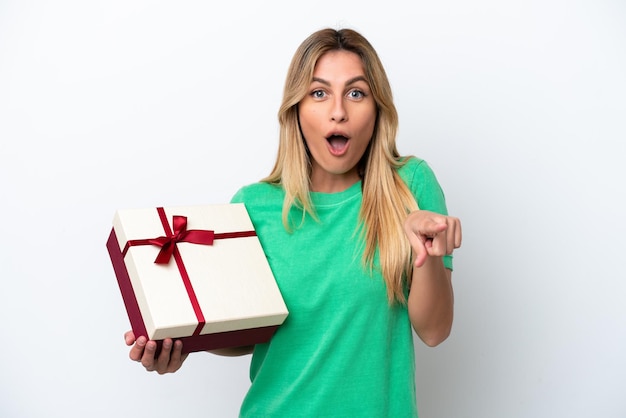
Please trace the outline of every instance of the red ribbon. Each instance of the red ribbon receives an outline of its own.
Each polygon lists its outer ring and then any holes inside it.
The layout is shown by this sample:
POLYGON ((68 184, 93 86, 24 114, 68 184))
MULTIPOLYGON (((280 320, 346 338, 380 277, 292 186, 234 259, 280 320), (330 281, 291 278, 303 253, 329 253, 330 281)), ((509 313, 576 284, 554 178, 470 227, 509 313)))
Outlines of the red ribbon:
POLYGON ((215 234, 213 230, 187 230, 187 217, 175 215, 173 217, 173 233, 169 225, 164 209, 158 206, 157 211, 166 235, 158 238, 129 240, 126 244, 122 254, 124 258, 130 247, 141 245, 153 245, 161 247, 161 248, 155 260, 155 264, 168 264, 171 258, 174 257, 198 321, 198 325, 193 335, 198 335, 205 324, 205 320, 178 248, 176 244, 180 242, 184 242, 207 245, 213 245, 213 241, 216 239, 234 238, 256 236, 256 231, 247 231, 215 234))

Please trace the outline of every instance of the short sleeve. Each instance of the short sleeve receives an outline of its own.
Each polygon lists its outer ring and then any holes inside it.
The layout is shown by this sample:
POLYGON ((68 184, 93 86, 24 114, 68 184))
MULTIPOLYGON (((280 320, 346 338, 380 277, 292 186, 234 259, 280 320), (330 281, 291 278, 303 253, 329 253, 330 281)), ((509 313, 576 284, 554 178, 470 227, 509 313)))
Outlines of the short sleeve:
POLYGON ((230 203, 244 203, 244 190, 245 189, 241 188, 232 196, 230 203))

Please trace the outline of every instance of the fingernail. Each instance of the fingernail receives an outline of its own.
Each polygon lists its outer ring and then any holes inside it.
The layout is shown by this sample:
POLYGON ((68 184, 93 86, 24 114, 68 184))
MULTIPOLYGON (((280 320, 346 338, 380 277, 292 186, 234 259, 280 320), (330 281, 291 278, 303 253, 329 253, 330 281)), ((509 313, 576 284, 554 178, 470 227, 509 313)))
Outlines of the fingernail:
POLYGON ((168 340, 167 340, 163 342, 163 348, 168 349, 170 349, 172 344, 172 342, 168 340))

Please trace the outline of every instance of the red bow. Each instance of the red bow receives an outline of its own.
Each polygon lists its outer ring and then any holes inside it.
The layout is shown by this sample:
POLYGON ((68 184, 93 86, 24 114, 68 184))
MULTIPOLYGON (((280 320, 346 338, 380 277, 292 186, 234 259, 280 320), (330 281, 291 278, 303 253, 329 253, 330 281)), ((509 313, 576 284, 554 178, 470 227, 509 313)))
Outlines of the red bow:
POLYGON ((149 244, 155 245, 161 248, 155 260, 155 264, 168 264, 173 254, 177 242, 187 242, 197 244, 212 245, 214 240, 214 231, 208 230, 187 230, 187 217, 174 215, 173 218, 173 234, 168 236, 163 236, 156 238, 147 240, 149 244))

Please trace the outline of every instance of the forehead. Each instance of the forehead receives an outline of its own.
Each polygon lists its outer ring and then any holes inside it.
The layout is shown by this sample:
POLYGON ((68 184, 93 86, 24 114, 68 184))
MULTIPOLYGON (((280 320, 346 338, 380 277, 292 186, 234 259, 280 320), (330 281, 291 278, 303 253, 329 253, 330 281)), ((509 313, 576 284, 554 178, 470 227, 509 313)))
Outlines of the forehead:
POLYGON ((344 50, 333 50, 325 53, 320 57, 316 63, 313 76, 316 77, 325 79, 348 78, 352 78, 356 76, 363 76, 365 72, 362 60, 356 53, 344 50))

